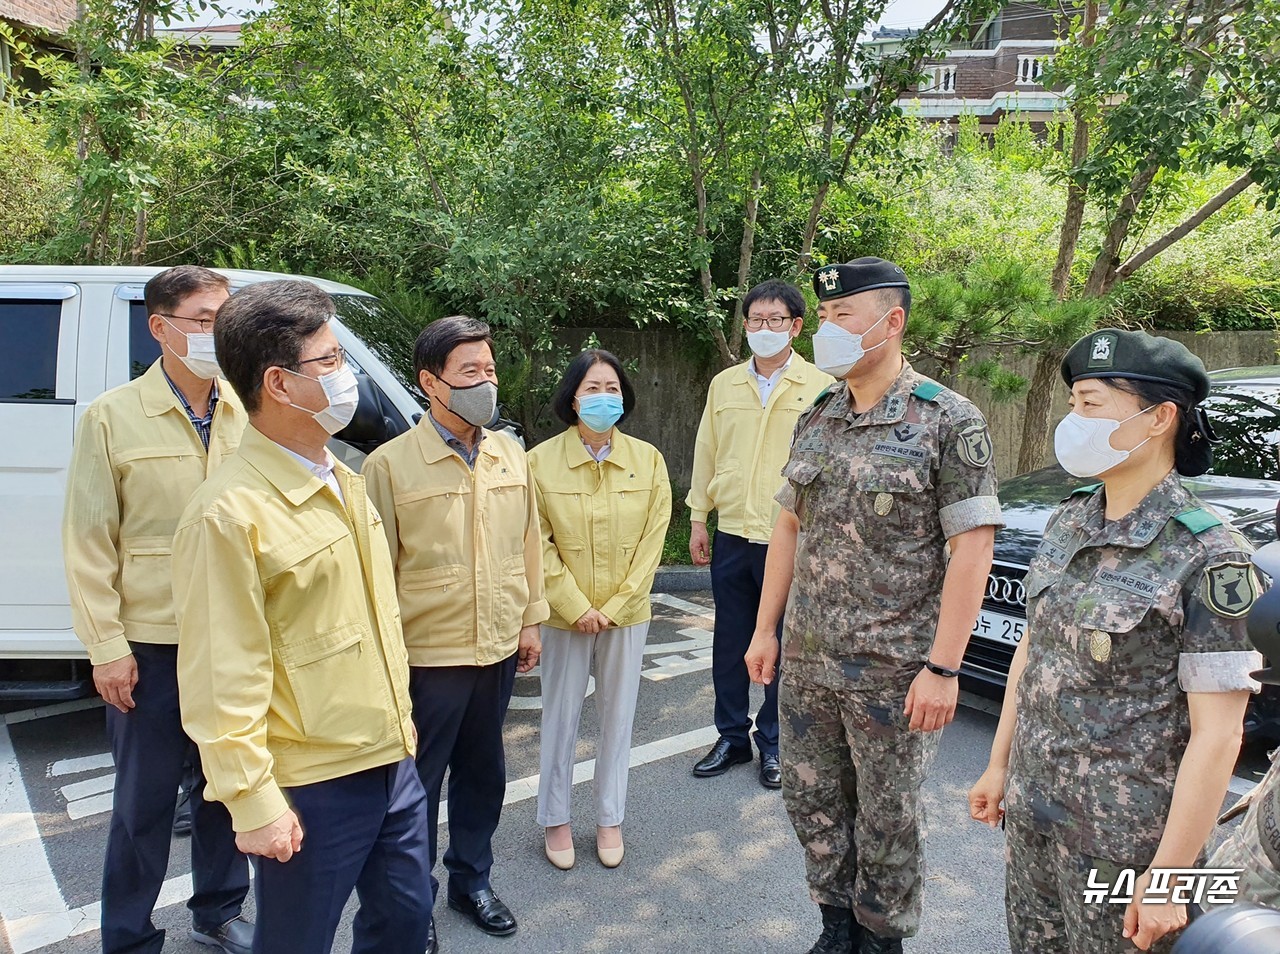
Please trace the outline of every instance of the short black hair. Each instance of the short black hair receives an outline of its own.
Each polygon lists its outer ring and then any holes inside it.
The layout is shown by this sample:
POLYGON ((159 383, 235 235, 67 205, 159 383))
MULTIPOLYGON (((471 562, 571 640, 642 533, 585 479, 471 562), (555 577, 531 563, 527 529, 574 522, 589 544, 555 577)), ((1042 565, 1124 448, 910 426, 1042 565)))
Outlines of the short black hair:
POLYGON ((619 359, 610 352, 602 349, 587 349, 572 360, 564 373, 552 401, 552 408, 557 417, 568 426, 577 425, 578 417, 573 405, 577 389, 591 368, 602 363, 611 366, 618 375, 623 402, 623 413, 618 423, 625 421, 635 406, 636 398, 635 391, 619 359))
POLYGON ((742 312, 744 317, 748 316, 752 305, 760 301, 778 301, 782 303, 791 317, 804 319, 806 312, 806 302, 800 289, 789 283, 776 279, 769 279, 756 285, 749 290, 742 302, 742 312))
POLYGON ((156 274, 145 284, 144 299, 148 314, 171 314, 186 297, 197 292, 216 289, 229 290, 231 285, 226 277, 205 267, 194 265, 182 265, 167 269, 156 274))
POLYGON ((333 299, 313 283, 297 280, 279 280, 252 284, 232 295, 219 309, 215 326, 215 347, 220 367, 248 412, 253 413, 260 408, 263 377, 267 368, 276 367, 297 371, 305 344, 335 313, 333 299))
POLYGON ((426 326, 416 340, 414 350, 414 377, 420 388, 421 371, 425 370, 437 377, 441 375, 452 351, 460 345, 473 342, 485 342, 494 351, 494 344, 489 325, 482 321, 463 315, 454 315, 437 319, 426 326))
POLYGON ((904 329, 905 327, 905 319, 909 318, 911 308, 912 298, 910 289, 906 287, 888 287, 876 290, 881 306, 886 313, 894 307, 900 306, 904 312, 904 329))
POLYGON ((1176 409, 1176 426, 1174 432, 1175 469, 1182 476, 1195 477, 1206 473, 1212 466, 1212 443, 1214 437, 1207 418, 1199 412, 1194 392, 1186 388, 1170 383, 1134 378, 1115 377, 1097 380, 1120 391, 1135 396, 1144 409, 1165 403, 1172 403, 1176 409))

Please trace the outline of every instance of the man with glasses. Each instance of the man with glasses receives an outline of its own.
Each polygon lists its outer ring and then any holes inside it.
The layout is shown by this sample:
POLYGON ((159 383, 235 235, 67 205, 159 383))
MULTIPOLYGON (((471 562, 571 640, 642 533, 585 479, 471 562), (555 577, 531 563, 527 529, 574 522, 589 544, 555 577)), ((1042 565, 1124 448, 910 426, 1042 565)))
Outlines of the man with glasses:
MULTIPOLYGON (((768 541, 780 508, 773 498, 781 484, 792 432, 799 416, 833 380, 793 351, 792 342, 802 329, 806 306, 800 289, 776 279, 753 286, 743 301, 746 340, 754 356, 714 377, 696 438, 691 487, 686 502, 691 511, 690 553, 695 565, 710 565, 716 613, 713 640, 714 719, 720 738, 692 770, 696 777, 723 775, 733 765, 751 762, 750 682, 743 658, 751 639, 760 600, 768 541), (708 539, 707 520, 713 510, 719 517, 713 545, 708 539)), ((764 701, 756 715, 754 739, 760 753, 760 783, 771 790, 782 786, 778 747, 777 682, 765 687, 764 701)))
POLYGON ((228 300, 219 313, 216 342, 227 377, 250 415, 239 451, 192 497, 174 537, 174 596, 180 636, 179 674, 183 723, 201 748, 210 796, 226 803, 242 850, 257 857, 255 954, 328 954, 351 890, 359 896, 352 951, 385 954, 421 954, 429 948, 430 905, 426 801, 413 761, 416 739, 409 696, 408 663, 396 605, 395 579, 379 515, 368 499, 362 478, 331 457, 325 442, 350 422, 358 404, 356 381, 329 323, 334 307, 329 295, 306 281, 275 281, 250 286, 228 300))
POLYGON ((166 877, 177 791, 188 759, 193 765, 191 792, 193 895, 189 902, 194 940, 236 954, 248 954, 253 928, 239 917, 248 886, 248 864, 236 847, 230 816, 223 805, 204 800, 204 779, 180 719, 177 676, 178 634, 171 588, 171 544, 181 511, 197 488, 237 448, 247 419, 236 396, 220 384, 212 332, 216 313, 229 294, 227 279, 203 267, 180 266, 156 274, 144 287, 150 333, 161 345, 162 355, 140 378, 102 394, 86 409, 77 429, 67 484, 63 544, 74 629, 89 651, 96 688, 107 704, 106 717, 116 774, 102 889, 101 939, 104 952, 161 952, 165 933, 152 924, 152 910, 166 877))

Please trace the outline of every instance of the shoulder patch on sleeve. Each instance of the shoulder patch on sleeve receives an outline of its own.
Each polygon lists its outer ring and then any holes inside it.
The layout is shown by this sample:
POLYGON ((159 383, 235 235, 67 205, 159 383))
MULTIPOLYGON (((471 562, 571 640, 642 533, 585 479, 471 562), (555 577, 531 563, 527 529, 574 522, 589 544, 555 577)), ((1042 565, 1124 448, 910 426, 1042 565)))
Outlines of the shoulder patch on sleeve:
POLYGON ((944 386, 936 382, 930 381, 924 381, 917 385, 912 391, 912 395, 927 401, 933 401, 945 390, 944 386))
POLYGON ((970 466, 977 468, 987 467, 993 456, 993 448, 988 428, 984 422, 979 421, 965 427, 957 434, 957 451, 961 459, 970 466))
POLYGON ((1194 534, 1198 535, 1216 527, 1222 526, 1222 520, 1210 511, 1202 507, 1187 510, 1175 515, 1175 519, 1194 534))
POLYGON ((1259 595, 1257 576, 1249 562, 1224 561, 1207 566, 1204 571, 1201 595, 1204 603, 1215 613, 1223 617, 1240 618, 1246 616, 1259 595))

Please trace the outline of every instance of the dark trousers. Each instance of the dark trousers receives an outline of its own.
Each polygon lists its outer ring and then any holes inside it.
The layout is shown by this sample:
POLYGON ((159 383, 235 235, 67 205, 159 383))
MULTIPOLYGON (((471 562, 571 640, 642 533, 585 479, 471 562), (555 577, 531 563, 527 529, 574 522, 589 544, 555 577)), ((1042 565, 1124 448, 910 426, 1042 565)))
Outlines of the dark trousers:
MULTIPOLYGON (((448 798, 449 845, 444 857, 451 894, 461 897, 490 887, 489 875, 493 860, 491 839, 498 824, 505 795, 506 771, 502 729, 515 682, 516 655, 489 666, 411 667, 410 676, 413 716, 419 737, 417 767, 428 799, 428 836, 432 869, 437 857, 437 828, 441 790, 446 768, 449 775, 448 798)), ((438 881, 431 875, 432 899, 438 893, 438 881)))
MULTIPOLYGON (((713 637, 712 674, 715 697, 714 720, 720 736, 738 747, 749 747, 752 722, 750 715, 750 681, 744 659, 754 631, 764 576, 767 547, 718 530, 714 535, 711 566, 711 580, 716 612, 713 637)), ((756 716, 754 738, 761 754, 778 754, 777 677, 764 690, 764 701, 756 716)), ((780 640, 782 625, 780 620, 777 633, 780 640)))
POLYGON ((256 954, 329 954, 345 904, 354 888, 361 903, 353 925, 352 954, 423 954, 432 913, 426 831, 426 799, 410 757, 398 762, 329 780, 284 790, 304 830, 301 850, 286 862, 256 858, 255 896, 257 908, 253 949, 256 954))
POLYGON ((136 706, 126 714, 108 705, 106 719, 116 771, 113 805, 103 876, 101 932, 104 954, 162 951, 165 933, 155 927, 150 917, 167 873, 177 793, 189 757, 195 767, 191 792, 193 896, 188 903, 195 926, 212 929, 239 915, 249 882, 247 860, 236 848, 230 815, 221 803, 204 801, 205 782, 194 747, 181 726, 176 668, 177 646, 131 643, 139 679, 132 693, 136 706))

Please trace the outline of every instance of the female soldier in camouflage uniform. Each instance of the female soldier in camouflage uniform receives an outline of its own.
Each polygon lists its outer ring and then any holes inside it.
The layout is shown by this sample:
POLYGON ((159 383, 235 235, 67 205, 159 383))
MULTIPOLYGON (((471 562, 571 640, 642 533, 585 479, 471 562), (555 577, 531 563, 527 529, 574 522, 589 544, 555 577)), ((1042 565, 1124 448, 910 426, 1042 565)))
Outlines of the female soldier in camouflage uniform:
POLYGON ((1171 893, 1157 869, 1188 868, 1199 860, 1214 817, 1204 806, 1221 804, 1239 749, 1243 717, 1259 658, 1247 640, 1244 619, 1258 592, 1247 541, 1185 490, 1178 476, 1200 476, 1211 465, 1210 431, 1200 403, 1208 394, 1208 379, 1201 362, 1177 341, 1108 328, 1084 337, 1071 348, 1062 366, 1073 409, 1054 435, 1058 461, 1076 477, 1098 476, 1102 483, 1079 488, 1054 515, 1027 574, 1028 633, 1016 652, 988 769, 969 793, 971 816, 994 826, 1004 817, 1007 839, 1007 916, 1013 952, 1099 954, 1135 950, 1167 950, 1187 918, 1184 904, 1138 902, 1171 893), (1131 903, 1117 902, 1111 885, 1128 888, 1123 870, 1132 871, 1131 903))

